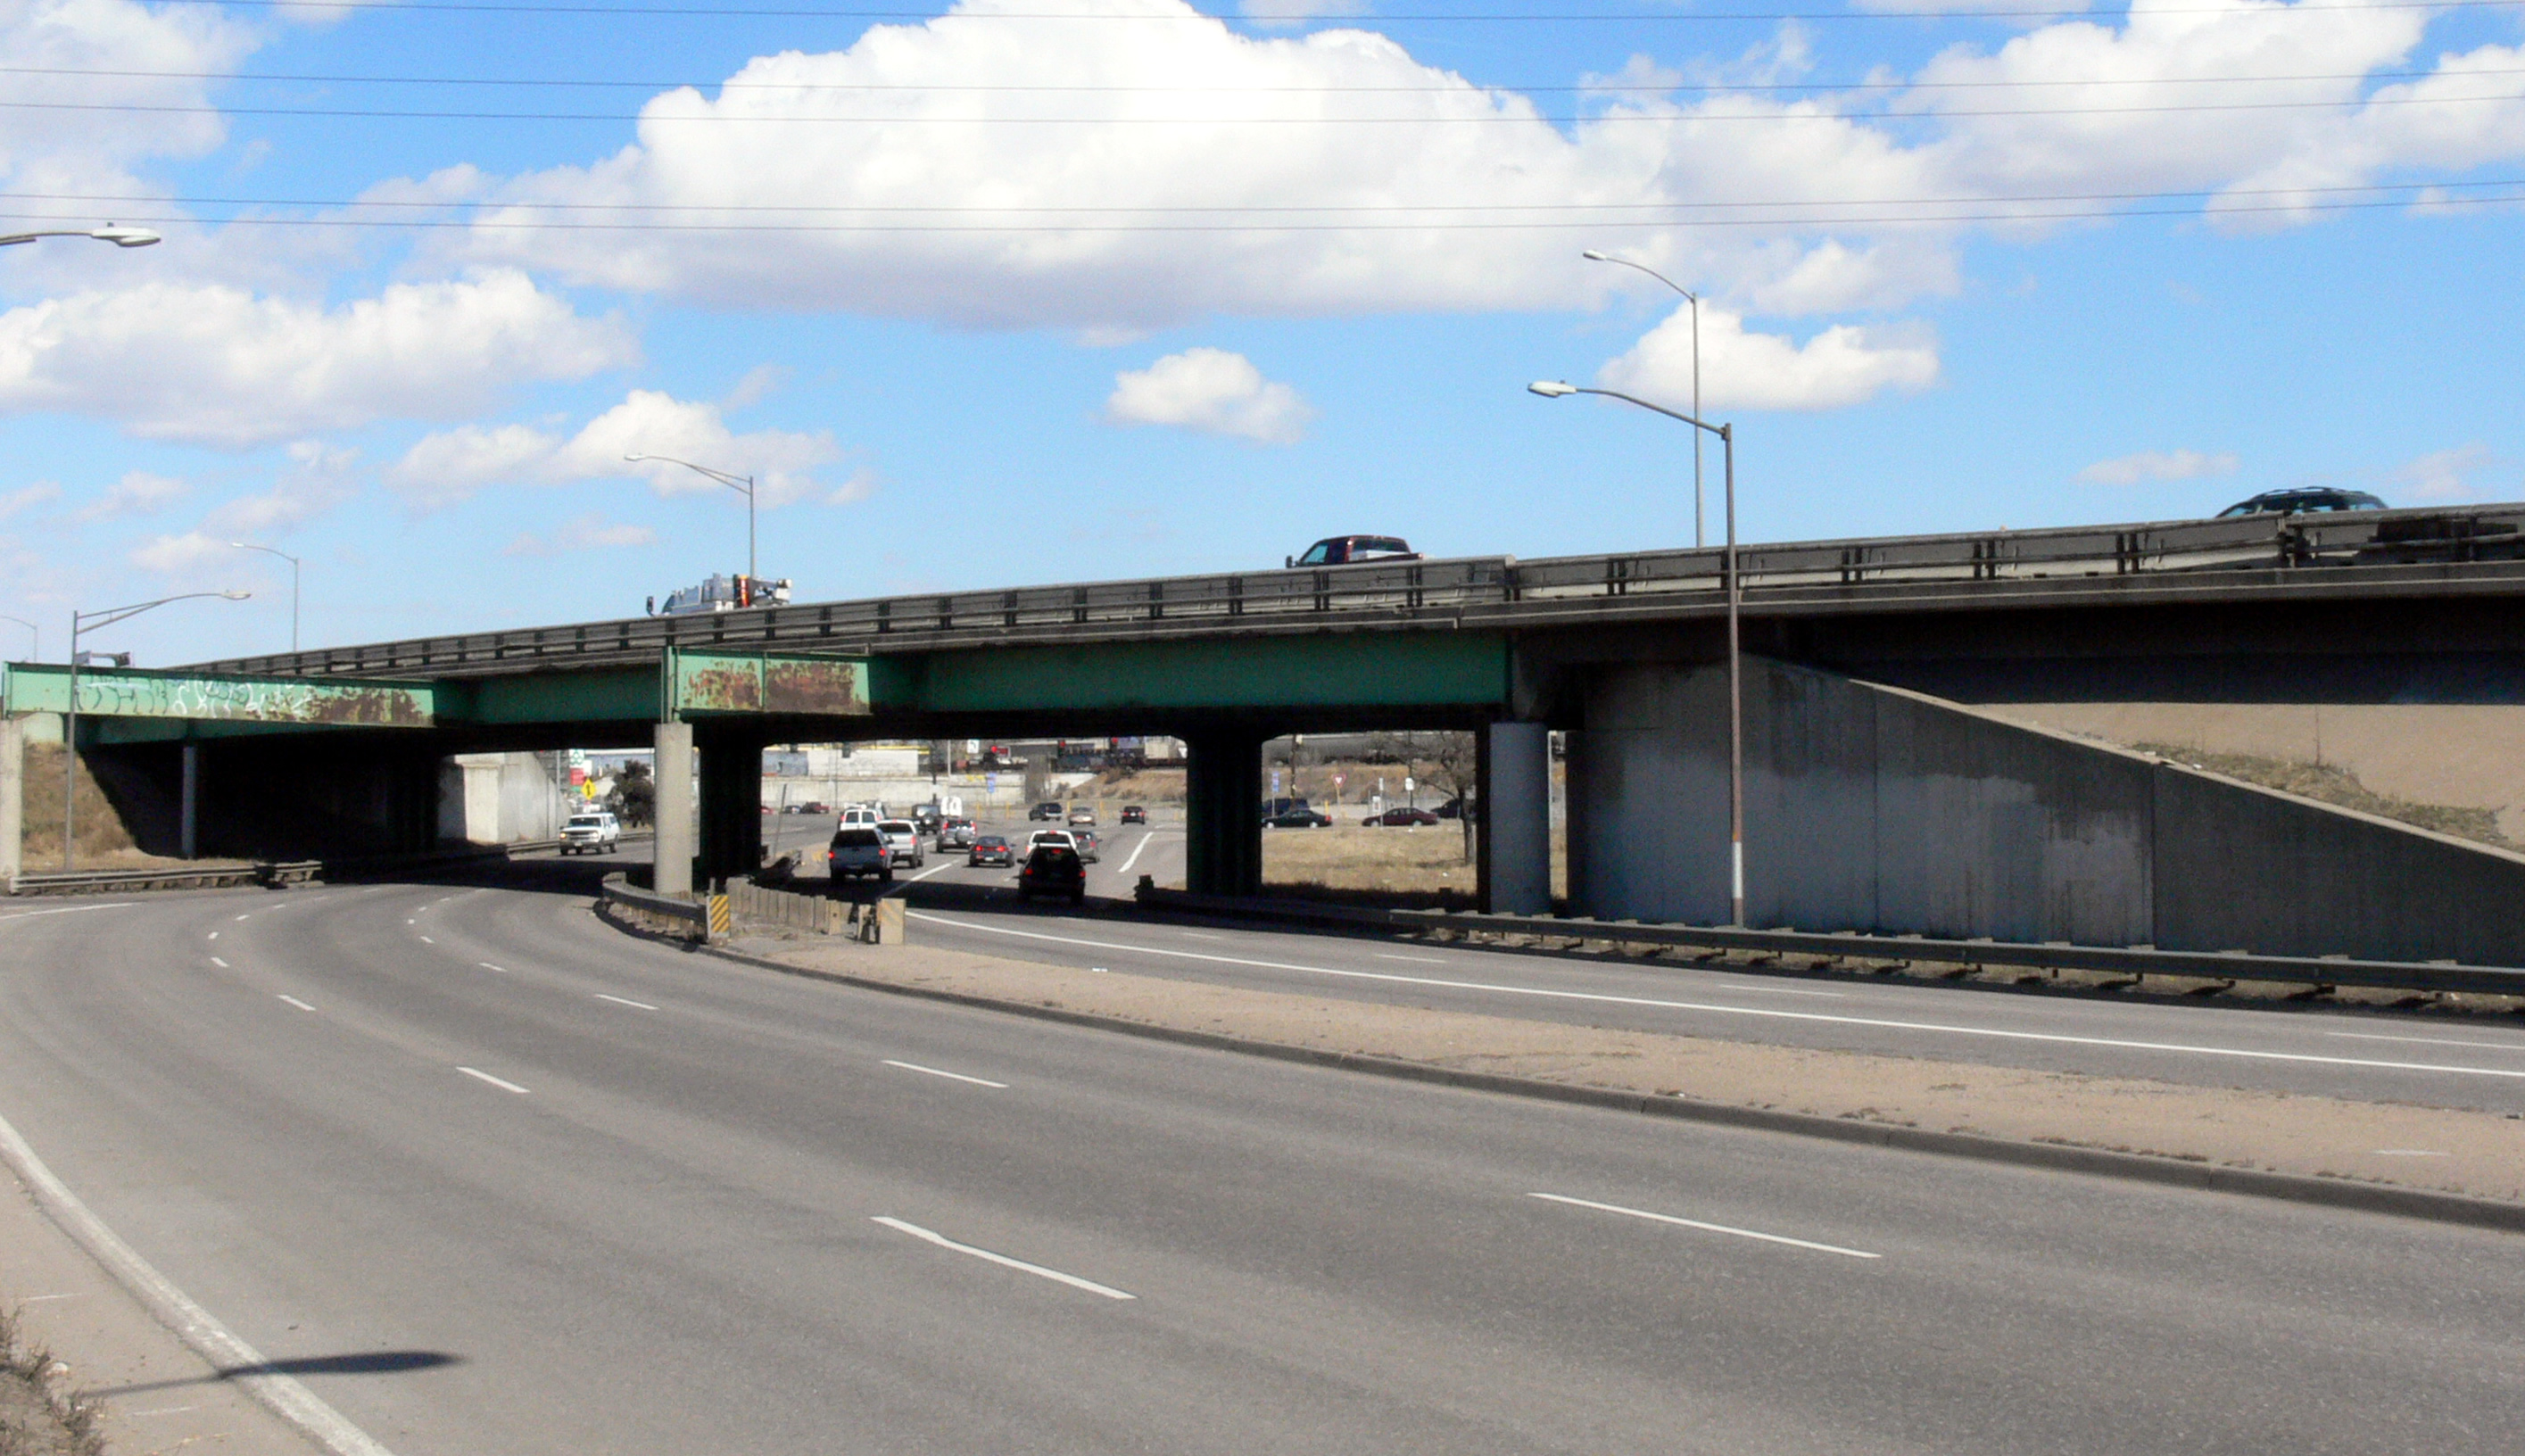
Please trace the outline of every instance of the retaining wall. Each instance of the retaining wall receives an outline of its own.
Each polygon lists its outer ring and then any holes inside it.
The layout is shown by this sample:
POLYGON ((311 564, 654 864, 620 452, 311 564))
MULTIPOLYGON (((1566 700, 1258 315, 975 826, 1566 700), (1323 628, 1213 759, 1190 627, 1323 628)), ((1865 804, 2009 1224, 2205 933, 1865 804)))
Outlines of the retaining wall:
MULTIPOLYGON (((1746 661, 1747 881, 1750 925, 2089 944, 2525 966, 2525 857, 2258 788, 1924 696, 1755 657, 1746 661)), ((1588 691, 1585 727, 1568 738, 1570 894, 1575 909, 1598 917, 1721 923, 1727 919, 1726 680, 1723 667, 1659 665, 1609 670, 1588 691)))

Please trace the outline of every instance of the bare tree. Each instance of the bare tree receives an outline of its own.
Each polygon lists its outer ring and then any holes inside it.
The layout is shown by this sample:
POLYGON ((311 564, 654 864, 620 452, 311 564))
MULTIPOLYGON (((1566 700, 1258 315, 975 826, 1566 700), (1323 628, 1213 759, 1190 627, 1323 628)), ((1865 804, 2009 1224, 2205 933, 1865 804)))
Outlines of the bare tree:
POLYGON ((1477 744, 1473 734, 1458 730, 1376 734, 1370 741, 1370 752, 1393 757, 1459 802, 1459 822, 1463 834, 1463 860, 1469 864, 1473 859, 1478 771, 1477 744))

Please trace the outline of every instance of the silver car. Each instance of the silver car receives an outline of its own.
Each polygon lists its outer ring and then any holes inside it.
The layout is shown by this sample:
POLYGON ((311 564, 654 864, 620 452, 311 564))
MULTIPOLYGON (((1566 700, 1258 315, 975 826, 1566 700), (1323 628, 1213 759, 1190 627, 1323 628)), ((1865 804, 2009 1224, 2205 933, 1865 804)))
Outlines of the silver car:
POLYGON ((893 865, 918 867, 925 861, 917 825, 904 818, 879 820, 875 826, 893 851, 892 860, 893 865))

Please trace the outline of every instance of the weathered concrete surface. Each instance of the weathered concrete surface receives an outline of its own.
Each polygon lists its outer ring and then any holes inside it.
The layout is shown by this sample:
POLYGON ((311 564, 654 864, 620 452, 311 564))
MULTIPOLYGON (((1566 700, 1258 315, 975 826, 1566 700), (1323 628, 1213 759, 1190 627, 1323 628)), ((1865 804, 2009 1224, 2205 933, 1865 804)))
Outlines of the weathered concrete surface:
MULTIPOLYGON (((2525 965, 2525 857, 2276 793, 1911 693, 1763 659, 1748 659, 1746 701, 1748 918, 1755 925, 2298 954, 2525 965)), ((1719 923, 1726 918, 1726 680, 1720 667, 1644 666, 1602 673, 1588 694, 1585 728, 1569 736, 1571 896, 1578 908, 1601 917, 1719 923)))
POLYGON ((2245 754, 2339 768, 2377 794, 2417 802, 2492 810, 2501 836, 2525 844, 2525 707, 2507 704, 2179 703, 2036 703, 1988 704, 1992 715, 2124 745, 2155 744, 2217 753, 2245 754))
POLYGON ((1479 809, 1480 882, 1485 909, 1498 913, 1541 914, 1550 912, 1552 886, 1551 770, 1548 726, 1540 722, 1500 722, 1487 729, 1482 747, 1479 809))
POLYGON ((440 762, 437 836, 442 843, 497 845, 553 838, 570 805, 565 802, 566 784, 558 778, 547 756, 531 752, 457 754, 440 762))
POLYGON ((696 843, 693 733, 690 723, 668 721, 654 725, 654 889, 662 895, 688 895, 692 888, 692 860, 696 843))

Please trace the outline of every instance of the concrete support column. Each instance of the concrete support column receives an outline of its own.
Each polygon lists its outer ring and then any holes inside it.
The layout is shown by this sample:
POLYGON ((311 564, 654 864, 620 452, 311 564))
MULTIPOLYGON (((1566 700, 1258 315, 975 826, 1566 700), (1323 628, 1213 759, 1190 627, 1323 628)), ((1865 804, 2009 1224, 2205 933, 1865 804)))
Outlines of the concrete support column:
POLYGON ((763 741, 751 727, 716 727, 704 736, 699 747, 699 854, 704 878, 711 883, 747 876, 759 869, 762 857, 761 798, 763 741))
POLYGON ((10 892, 23 866, 24 759, 24 732, 22 719, 0 719, 0 881, 10 892))
POLYGON ((1537 915, 1551 912, 1550 735, 1546 724, 1534 722, 1498 722, 1483 730, 1478 793, 1480 865, 1479 878, 1483 909, 1495 913, 1537 915))
POLYGON ((1251 730, 1226 730, 1186 736, 1189 751, 1187 807, 1187 888, 1194 894, 1256 897, 1262 890, 1262 776, 1260 751, 1266 735, 1251 730))
POLYGON ((178 857, 189 860, 199 857, 199 780, 200 760, 199 745, 188 741, 180 746, 180 771, 178 857))
POLYGON ((662 721, 654 727, 654 890, 663 895, 686 896, 692 891, 692 860, 695 848, 693 814, 693 735, 690 723, 662 721))

